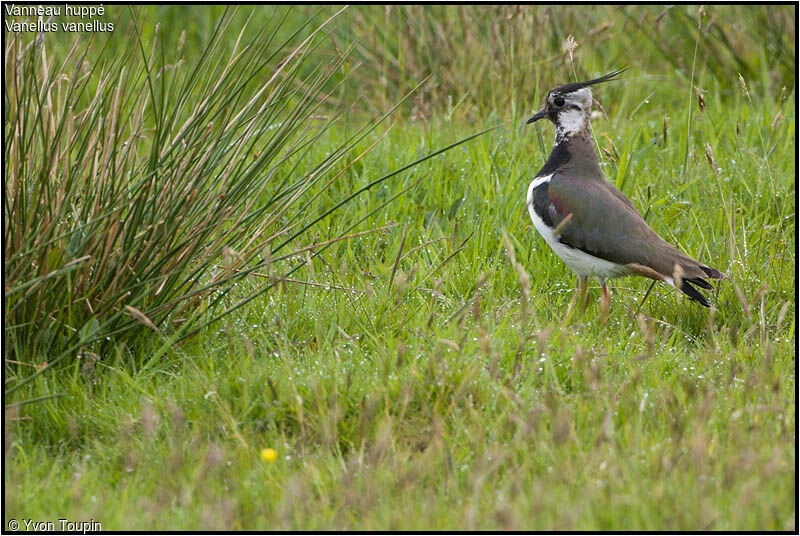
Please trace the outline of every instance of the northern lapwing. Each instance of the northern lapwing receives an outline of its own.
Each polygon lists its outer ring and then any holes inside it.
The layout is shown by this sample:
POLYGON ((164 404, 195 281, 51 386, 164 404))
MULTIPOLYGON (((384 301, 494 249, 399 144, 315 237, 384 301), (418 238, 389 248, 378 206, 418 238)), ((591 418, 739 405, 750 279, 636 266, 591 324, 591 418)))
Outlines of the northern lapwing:
MULTIPOLYGON (((528 124, 548 118, 556 127, 555 143, 545 164, 538 172, 527 190, 527 207, 535 227, 559 258, 577 274, 578 294, 587 293, 587 281, 590 276, 598 278, 602 286, 601 312, 607 313, 610 307, 610 295, 606 286, 607 279, 634 274, 665 282, 679 289, 691 299, 708 308, 710 303, 694 286, 709 290, 714 288, 705 279, 725 277, 722 273, 689 257, 664 240, 650 228, 630 200, 604 177, 597 158, 590 120, 592 97, 590 86, 613 79, 623 71, 618 70, 593 80, 557 86, 548 93, 544 107, 527 120, 528 124)), ((575 302, 577 293, 570 304, 569 311, 575 302)))

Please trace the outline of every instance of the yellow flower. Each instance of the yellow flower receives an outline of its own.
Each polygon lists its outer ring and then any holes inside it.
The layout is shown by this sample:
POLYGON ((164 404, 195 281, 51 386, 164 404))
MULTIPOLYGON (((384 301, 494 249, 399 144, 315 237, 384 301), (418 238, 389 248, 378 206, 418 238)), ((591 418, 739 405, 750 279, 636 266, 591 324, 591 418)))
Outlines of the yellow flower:
POLYGON ((277 458, 277 453, 275 449, 269 448, 265 448, 261 450, 261 457, 263 461, 268 462, 274 462, 277 458))

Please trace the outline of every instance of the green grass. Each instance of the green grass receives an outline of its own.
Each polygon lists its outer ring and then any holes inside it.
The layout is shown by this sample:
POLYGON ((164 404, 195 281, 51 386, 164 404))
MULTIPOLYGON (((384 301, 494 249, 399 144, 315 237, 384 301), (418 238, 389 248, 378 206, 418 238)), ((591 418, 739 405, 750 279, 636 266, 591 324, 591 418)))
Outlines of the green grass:
MULTIPOLYGON (((574 277, 534 231, 523 202, 527 184, 544 161, 553 133, 551 125, 521 127, 526 112, 539 107, 546 84, 516 96, 514 106, 493 106, 490 94, 479 97, 486 115, 448 113, 446 98, 423 115, 413 98, 388 131, 375 131, 357 145, 354 156, 386 137, 308 205, 308 212, 319 215, 362 186, 433 151, 497 123, 501 127, 388 180, 321 220, 296 247, 332 239, 394 197, 350 233, 391 225, 387 230, 333 244, 273 289, 154 359, 161 342, 147 336, 105 347, 99 361, 71 360, 54 373, 42 374, 7 398, 6 404, 54 394, 61 396, 5 410, 5 520, 96 520, 107 530, 429 530, 795 530, 796 326, 795 87, 781 99, 781 82, 767 70, 772 43, 742 59, 751 69, 746 97, 735 74, 700 42, 696 68, 676 75, 672 65, 646 69, 633 50, 624 80, 597 87, 595 95, 608 116, 593 122, 604 171, 633 201, 656 231, 691 255, 729 275, 710 296, 716 308, 708 311, 659 284, 635 314, 650 282, 633 278, 615 280, 609 322, 599 322, 597 282, 591 282, 592 305, 566 325, 560 323, 573 293, 574 277), (277 461, 262 461, 260 450, 277 449, 277 461), (690 79, 703 90, 704 108, 700 110, 690 79)), ((299 161, 298 170, 345 142, 361 124, 356 116, 329 128, 299 161)), ((239 281, 221 305, 229 307, 264 282, 256 276, 239 281)), ((616 22, 615 36, 631 13, 591 12, 616 22)), ((307 259, 304 254, 275 264, 280 272, 307 259)), ((26 366, 6 363, 6 378, 26 366)), ((591 72, 604 69, 588 51, 591 72)), ((371 103, 396 97, 388 89, 371 103)), ((561 52, 557 42, 542 57, 561 52)), ((753 20, 772 16, 753 9, 753 20)), ((642 45, 642 58, 655 50, 642 45)))

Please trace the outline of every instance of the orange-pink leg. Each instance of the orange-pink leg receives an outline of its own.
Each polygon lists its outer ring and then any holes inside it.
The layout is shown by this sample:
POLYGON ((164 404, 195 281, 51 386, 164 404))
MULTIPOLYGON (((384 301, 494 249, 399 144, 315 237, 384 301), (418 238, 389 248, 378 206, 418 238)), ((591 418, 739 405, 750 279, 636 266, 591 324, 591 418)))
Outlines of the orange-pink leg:
POLYGON ((583 307, 584 311, 589 301, 588 284, 587 286, 588 277, 578 275, 577 278, 576 291, 570 302, 566 313, 562 321, 562 322, 566 324, 570 317, 576 304, 580 302, 580 296, 584 294, 586 295, 583 307))
POLYGON ((583 309, 584 309, 588 306, 590 295, 588 289, 588 278, 584 276, 578 276, 577 280, 576 295, 578 298, 582 295, 585 294, 583 309))
POLYGON ((607 288, 607 287, 604 281, 602 284, 602 296, 600 304, 600 308, 601 316, 605 318, 610 310, 611 304, 611 297, 610 293, 607 288))

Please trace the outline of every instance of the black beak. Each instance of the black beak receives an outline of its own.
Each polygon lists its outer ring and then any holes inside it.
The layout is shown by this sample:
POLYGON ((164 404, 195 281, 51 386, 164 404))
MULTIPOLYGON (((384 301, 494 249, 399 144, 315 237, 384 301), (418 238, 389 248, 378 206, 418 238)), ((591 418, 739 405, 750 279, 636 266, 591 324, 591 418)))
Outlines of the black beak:
POLYGON ((534 122, 547 117, 548 116, 546 108, 536 112, 536 113, 526 121, 526 124, 530 124, 534 122))

